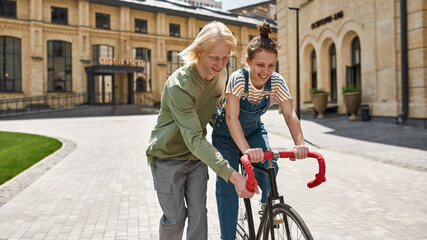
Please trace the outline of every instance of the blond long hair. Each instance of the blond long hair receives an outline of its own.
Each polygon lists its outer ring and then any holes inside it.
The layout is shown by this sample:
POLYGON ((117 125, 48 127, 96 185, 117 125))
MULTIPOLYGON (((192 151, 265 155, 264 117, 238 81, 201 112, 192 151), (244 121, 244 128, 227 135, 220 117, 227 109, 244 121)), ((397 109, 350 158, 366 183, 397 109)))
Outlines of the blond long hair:
POLYGON ((196 63, 200 60, 197 54, 197 49, 202 51, 207 48, 220 41, 227 43, 231 47, 231 51, 230 56, 234 51, 237 43, 235 38, 229 28, 222 23, 217 21, 213 21, 208 24, 201 30, 192 44, 178 54, 182 57, 182 59, 186 64, 191 63, 196 63))

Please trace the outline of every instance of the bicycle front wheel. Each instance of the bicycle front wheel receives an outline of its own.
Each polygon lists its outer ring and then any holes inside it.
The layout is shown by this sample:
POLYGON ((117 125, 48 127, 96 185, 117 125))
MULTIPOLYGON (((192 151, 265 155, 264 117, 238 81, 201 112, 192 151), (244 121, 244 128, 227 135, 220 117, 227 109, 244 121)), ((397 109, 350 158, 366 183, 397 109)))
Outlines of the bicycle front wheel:
MULTIPOLYGON (((308 228, 298 213, 292 207, 288 205, 283 203, 273 205, 273 222, 274 236, 276 240, 280 239, 305 240, 312 240, 313 238, 308 228)), ((257 238, 266 240, 270 239, 271 234, 271 230, 270 221, 268 215, 267 216, 262 227, 262 238, 257 238)))
MULTIPOLYGON (((247 204, 244 199, 240 198, 239 199, 239 206, 237 223, 236 228, 236 240, 250 240, 250 229, 249 231, 250 226, 248 225, 250 225, 248 217, 249 217, 246 209, 245 204, 247 204)), ((249 200, 246 200, 249 204, 250 204, 249 200)))

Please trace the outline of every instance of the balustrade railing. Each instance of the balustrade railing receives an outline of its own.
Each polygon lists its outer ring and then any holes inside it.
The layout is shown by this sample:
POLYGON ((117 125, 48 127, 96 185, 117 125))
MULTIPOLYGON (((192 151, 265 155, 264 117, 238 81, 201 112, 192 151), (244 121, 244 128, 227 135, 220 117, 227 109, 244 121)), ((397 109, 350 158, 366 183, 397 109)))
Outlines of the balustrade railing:
POLYGON ((45 96, 28 97, 7 99, 0 99, 0 116, 18 115, 41 112, 46 112, 65 109, 68 109, 87 104, 88 94, 86 93, 79 93, 77 94, 51 95, 45 96))
MULTIPOLYGON (((96 92, 91 94, 85 93, 40 96, 5 99, 0 99, 0 117, 4 116, 8 116, 29 114, 64 110, 86 105, 112 105, 121 103, 126 104, 128 101, 128 96, 125 94, 114 96, 110 93, 104 93, 96 92)), ((152 106, 157 103, 151 93, 134 92, 134 104, 141 105, 152 106)))

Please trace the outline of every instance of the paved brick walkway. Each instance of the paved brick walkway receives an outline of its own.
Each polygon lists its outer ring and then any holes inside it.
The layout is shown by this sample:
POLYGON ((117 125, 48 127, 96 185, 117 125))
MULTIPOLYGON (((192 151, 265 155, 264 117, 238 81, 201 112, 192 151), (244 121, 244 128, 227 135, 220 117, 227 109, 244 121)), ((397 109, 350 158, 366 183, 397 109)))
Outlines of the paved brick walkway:
MULTIPOLYGON (((156 119, 156 115, 133 116, 0 121, 0 130, 32 133, 61 138, 66 143, 63 148, 17 178, 0 187, 0 197, 5 203, 0 208, 0 239, 158 239, 158 223, 161 213, 153 187, 150 170, 146 163, 145 147, 156 119), (34 177, 24 190, 18 188, 18 179, 25 180, 26 175, 34 177), (54 163, 42 166, 50 161, 54 163), (31 171, 40 173, 31 175, 31 171)), ((302 124, 306 139, 315 145, 310 149, 322 152, 327 162, 327 182, 314 189, 308 189, 305 184, 314 177, 317 170, 314 160, 292 162, 284 160, 279 163, 281 169, 278 177, 279 192, 285 195, 285 200, 296 209, 305 220, 317 240, 348 239, 427 239, 427 183, 427 151, 420 146, 408 147, 406 142, 400 146, 380 138, 370 141, 369 132, 374 136, 376 128, 399 133, 414 142, 427 140, 427 131, 423 130, 373 122, 349 122, 341 117, 323 120, 303 120, 302 124), (343 131, 345 124, 351 128, 361 125, 358 130, 369 139, 356 139, 347 137, 352 131, 343 131), (400 158, 392 159, 390 155, 400 158)), ((277 150, 288 148, 292 143, 282 118, 276 110, 271 110, 264 120, 271 133, 269 137, 273 148, 277 150)), ((208 198, 209 239, 219 239, 219 230, 214 193, 215 175, 210 171, 208 198)))

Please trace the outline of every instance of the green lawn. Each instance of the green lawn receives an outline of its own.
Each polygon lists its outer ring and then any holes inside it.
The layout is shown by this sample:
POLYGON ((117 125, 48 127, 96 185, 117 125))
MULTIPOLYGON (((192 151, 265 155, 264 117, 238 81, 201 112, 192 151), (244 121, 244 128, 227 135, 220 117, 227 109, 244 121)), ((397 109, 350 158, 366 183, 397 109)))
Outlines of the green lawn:
POLYGON ((52 153, 61 148, 62 144, 61 142, 55 139, 38 135, 10 132, 6 132, 0 131, 0 185, 17 175, 52 153))

